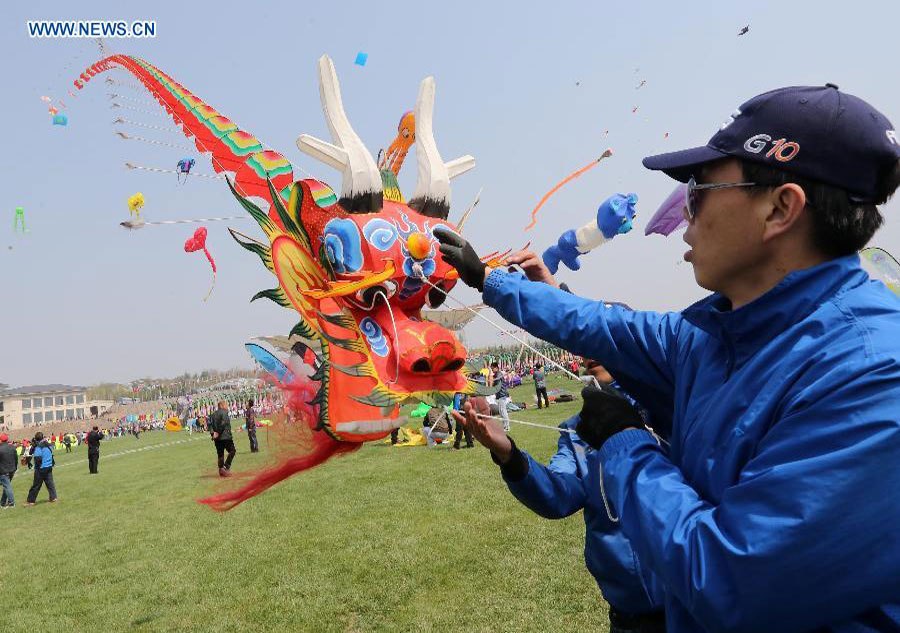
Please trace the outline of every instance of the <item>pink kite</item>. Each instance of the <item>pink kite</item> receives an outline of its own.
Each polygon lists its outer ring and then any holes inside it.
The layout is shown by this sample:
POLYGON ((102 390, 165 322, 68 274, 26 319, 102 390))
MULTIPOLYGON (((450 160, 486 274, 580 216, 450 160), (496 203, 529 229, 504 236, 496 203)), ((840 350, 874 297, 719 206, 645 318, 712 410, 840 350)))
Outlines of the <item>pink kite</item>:
POLYGON ((192 237, 187 240, 184 245, 184 249, 186 253, 196 252, 202 250, 211 264, 213 275, 213 282, 208 293, 204 299, 205 302, 210 295, 214 287, 216 279, 216 265, 205 244, 208 233, 206 227, 199 227, 194 233, 192 237))
POLYGON ((688 223, 682 212, 686 204, 687 184, 680 183, 675 189, 665 200, 651 218, 645 229, 645 236, 654 233, 667 236, 688 223))

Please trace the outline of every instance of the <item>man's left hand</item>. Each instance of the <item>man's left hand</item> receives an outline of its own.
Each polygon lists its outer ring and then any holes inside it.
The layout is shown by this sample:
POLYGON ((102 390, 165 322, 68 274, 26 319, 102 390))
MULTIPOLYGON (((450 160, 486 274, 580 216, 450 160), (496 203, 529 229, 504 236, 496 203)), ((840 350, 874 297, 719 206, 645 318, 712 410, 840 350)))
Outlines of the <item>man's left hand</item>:
POLYGON ((602 384, 598 387, 592 386, 584 388, 581 393, 583 401, 583 405, 576 431, 578 436, 594 448, 599 449, 609 437, 621 431, 632 428, 644 428, 644 422, 637 410, 621 393, 612 387, 602 384))
POLYGON ((444 260, 458 271, 460 279, 467 285, 482 293, 484 289, 484 281, 489 271, 487 265, 482 262, 469 242, 458 235, 446 229, 436 229, 433 234, 440 244, 439 248, 444 260))

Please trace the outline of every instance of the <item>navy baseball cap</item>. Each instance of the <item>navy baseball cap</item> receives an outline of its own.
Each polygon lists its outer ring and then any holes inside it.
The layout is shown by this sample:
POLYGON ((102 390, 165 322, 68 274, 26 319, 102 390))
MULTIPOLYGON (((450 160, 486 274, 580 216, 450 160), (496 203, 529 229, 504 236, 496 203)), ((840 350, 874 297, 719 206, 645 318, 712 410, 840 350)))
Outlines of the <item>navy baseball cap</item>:
POLYGON ((894 168, 900 156, 900 141, 890 121, 865 101, 839 90, 837 86, 829 83, 821 87, 786 87, 763 93, 742 104, 721 127, 705 146, 647 157, 642 162, 647 169, 660 170, 676 180, 687 182, 704 163, 729 157, 760 163, 843 189, 859 202, 875 202, 878 195, 878 183, 883 174, 894 168))

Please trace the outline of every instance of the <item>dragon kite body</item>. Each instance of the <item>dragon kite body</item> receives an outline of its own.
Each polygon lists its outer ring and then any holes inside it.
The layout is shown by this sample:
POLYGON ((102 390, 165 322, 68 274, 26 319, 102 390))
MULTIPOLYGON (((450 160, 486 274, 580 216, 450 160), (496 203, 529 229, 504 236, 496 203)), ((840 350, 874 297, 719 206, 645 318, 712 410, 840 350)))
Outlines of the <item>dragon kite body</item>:
POLYGON ((317 179, 293 180, 293 167, 281 154, 263 148, 261 143, 156 67, 135 57, 116 55, 94 64, 74 83, 79 89, 97 73, 117 66, 132 72, 194 141, 198 150, 210 156, 214 170, 231 174, 228 184, 242 207, 257 221, 268 243, 231 230, 232 236, 245 248, 257 255, 279 283, 274 288, 257 293, 252 299, 267 298, 298 313, 299 321, 290 333, 308 341, 316 352, 311 379, 316 388, 314 399, 297 403, 311 429, 311 448, 260 474, 244 487, 203 501, 221 510, 234 506, 288 476, 373 440, 381 439, 399 426, 398 405, 413 400, 439 405, 450 404, 455 393, 484 393, 462 373, 467 352, 450 330, 422 318, 422 307, 437 308, 457 281, 456 271, 442 259, 432 231, 439 227, 457 231, 449 220, 451 179, 475 166, 471 155, 444 162, 437 149, 432 129, 435 82, 430 76, 421 83, 414 115, 414 131, 419 178, 409 203, 405 202, 390 164, 380 170, 347 119, 333 62, 325 55, 318 62, 321 101, 333 142, 301 134, 296 143, 303 152, 343 173, 340 193, 317 179))

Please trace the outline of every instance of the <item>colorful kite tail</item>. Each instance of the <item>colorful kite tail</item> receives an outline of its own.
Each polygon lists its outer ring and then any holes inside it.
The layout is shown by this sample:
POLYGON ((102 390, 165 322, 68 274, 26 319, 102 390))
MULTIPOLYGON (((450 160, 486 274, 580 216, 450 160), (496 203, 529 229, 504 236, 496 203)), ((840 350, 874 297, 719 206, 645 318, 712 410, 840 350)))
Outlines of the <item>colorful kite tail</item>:
POLYGON ((321 432, 314 431, 308 441, 305 454, 288 457, 273 467, 264 470, 255 475, 247 484, 238 489, 198 500, 198 502, 207 505, 217 511, 223 512, 231 509, 297 473, 317 466, 337 455, 354 452, 361 447, 361 443, 340 442, 321 432))
POLYGON ((537 222, 537 214, 540 209, 547 201, 551 197, 560 189, 569 182, 577 178, 594 167, 605 158, 611 157, 612 153, 612 149, 606 149, 600 157, 592 161, 583 167, 568 176, 558 183, 546 193, 533 210, 531 214, 531 222, 526 226, 524 230, 529 230, 535 226, 537 222))
POLYGON ((215 270, 213 273, 211 286, 203 300, 205 302, 207 301, 215 287, 216 281, 217 276, 215 270))

